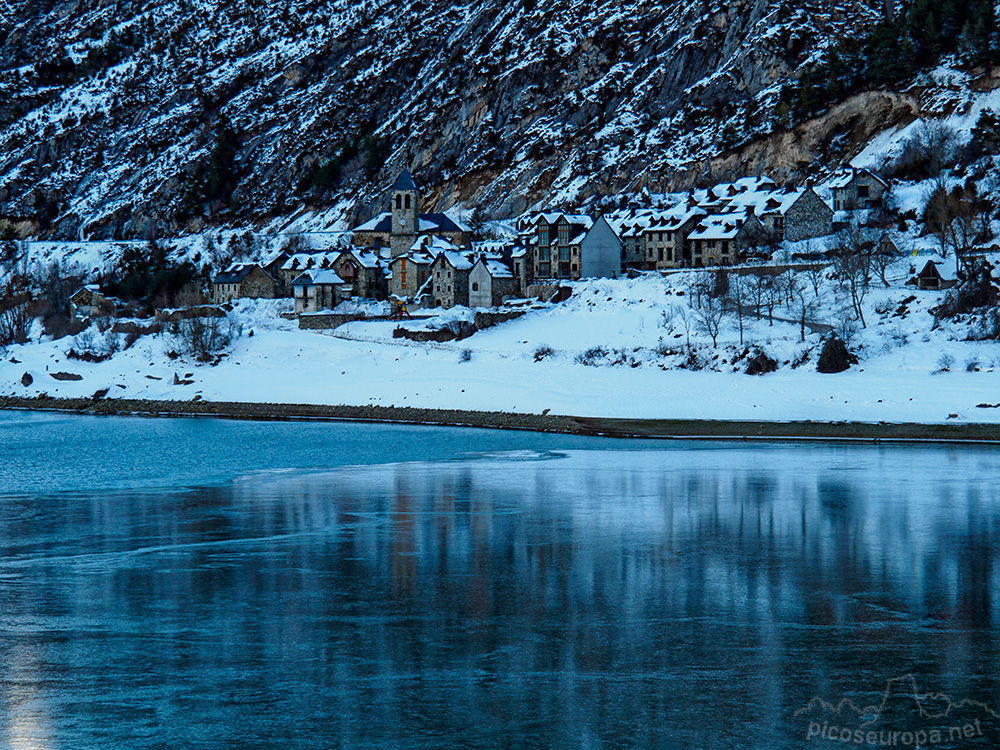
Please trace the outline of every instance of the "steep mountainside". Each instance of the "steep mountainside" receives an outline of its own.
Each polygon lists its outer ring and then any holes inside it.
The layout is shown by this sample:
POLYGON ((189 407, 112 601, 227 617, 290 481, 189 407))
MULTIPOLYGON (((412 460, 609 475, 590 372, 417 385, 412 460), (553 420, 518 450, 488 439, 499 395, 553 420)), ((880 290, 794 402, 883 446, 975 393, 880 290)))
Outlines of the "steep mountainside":
POLYGON ((0 213, 21 231, 66 238, 138 236, 195 229, 206 223, 259 220, 303 206, 342 206, 347 219, 370 214, 397 170, 407 166, 441 209, 460 202, 496 213, 515 213, 536 202, 629 188, 718 154, 736 143, 774 128, 773 113, 783 84, 837 39, 859 34, 881 15, 882 0, 663 0, 562 0, 499 2, 302 0, 243 2, 232 0, 0 0, 0 213))

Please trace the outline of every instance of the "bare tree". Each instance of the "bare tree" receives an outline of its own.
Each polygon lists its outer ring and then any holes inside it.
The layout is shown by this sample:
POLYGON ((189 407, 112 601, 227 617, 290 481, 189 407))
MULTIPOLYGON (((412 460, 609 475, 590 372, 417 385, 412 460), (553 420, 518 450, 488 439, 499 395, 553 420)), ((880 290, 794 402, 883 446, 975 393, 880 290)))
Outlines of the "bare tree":
POLYGON ((717 347, 717 341, 725 315, 724 299, 710 295, 703 295, 702 303, 696 312, 697 320, 700 329, 712 338, 713 348, 717 347))
POLYGON ((975 270, 974 250, 979 243, 989 239, 988 203, 980 199, 973 188, 968 190, 957 189, 948 197, 948 223, 944 230, 945 243, 955 254, 958 261, 964 269, 967 278, 972 278, 975 270))
POLYGON ((865 327, 865 323, 862 304, 870 284, 872 252, 863 233, 859 231, 856 223, 838 234, 834 251, 834 267, 841 287, 849 293, 853 310, 857 320, 865 327))
POLYGON ((818 300, 817 296, 811 294, 807 285, 799 282, 797 280, 793 283, 792 294, 794 301, 791 307, 800 325, 800 341, 805 341, 807 325, 815 314, 818 308, 818 300))
POLYGON ((819 288, 826 271, 826 266, 822 264, 816 263, 807 267, 804 272, 806 276, 813 288, 814 296, 819 297, 820 292, 819 288))
POLYGON ((728 300, 730 309, 734 312, 737 319, 740 337, 740 345, 744 346, 744 339, 745 317, 750 308, 750 304, 753 299, 753 283, 750 278, 738 273, 730 274, 728 286, 728 300))

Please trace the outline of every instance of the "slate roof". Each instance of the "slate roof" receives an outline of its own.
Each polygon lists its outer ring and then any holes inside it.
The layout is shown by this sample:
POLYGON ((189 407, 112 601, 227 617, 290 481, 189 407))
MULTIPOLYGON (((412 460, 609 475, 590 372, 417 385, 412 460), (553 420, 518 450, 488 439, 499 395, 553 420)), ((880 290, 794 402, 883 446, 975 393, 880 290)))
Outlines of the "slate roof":
MULTIPOLYGON (((471 232, 470 228, 463 223, 457 222, 450 217, 443 213, 419 214, 419 232, 433 232, 437 231, 458 232, 471 232)), ((355 232, 391 232, 392 226, 392 215, 388 212, 384 212, 354 229, 355 232)))
POLYGON ((413 179, 408 170, 403 170, 399 175, 392 186, 391 190, 406 190, 415 191, 417 188, 413 179))
POLYGON ((216 284, 236 284, 241 282, 255 268, 261 268, 256 264, 236 264, 228 268, 223 272, 217 275, 213 282, 216 284))

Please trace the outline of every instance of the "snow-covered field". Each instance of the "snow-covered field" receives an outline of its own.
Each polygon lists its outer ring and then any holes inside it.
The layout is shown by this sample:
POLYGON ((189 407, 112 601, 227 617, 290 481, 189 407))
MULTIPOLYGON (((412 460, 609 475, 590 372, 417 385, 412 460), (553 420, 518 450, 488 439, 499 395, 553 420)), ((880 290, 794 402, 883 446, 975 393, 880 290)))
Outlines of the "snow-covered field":
MULTIPOLYGON (((706 276, 694 272, 575 283, 573 297, 562 305, 546 306, 455 343, 419 343, 391 339, 396 322, 353 322, 333 331, 303 331, 277 314, 291 305, 289 301, 242 301, 229 317, 238 335, 216 365, 199 364, 183 353, 183 341, 171 332, 140 337, 132 346, 97 364, 67 359, 69 349, 99 351, 113 336, 92 328, 78 336, 52 341, 38 335, 32 343, 8 348, 0 365, 0 395, 80 397, 108 388, 107 398, 203 400, 344 405, 387 405, 635 418, 924 422, 1000 422, 1000 408, 981 408, 977 405, 1000 403, 1000 343, 966 341, 968 330, 961 324, 945 324, 934 330, 931 310, 942 295, 903 287, 911 260, 902 260, 887 291, 877 280, 865 301, 867 328, 853 333, 852 345, 861 362, 846 373, 825 376, 815 370, 823 336, 808 331, 803 343, 799 324, 746 315, 743 347, 734 314, 725 320, 715 349, 689 304, 692 280, 706 276), (760 348, 780 363, 777 373, 747 376, 745 352, 760 348), (52 373, 80 374, 82 380, 55 380, 52 373), (22 385, 24 373, 31 375, 31 385, 22 385)), ((846 300, 833 279, 824 276, 819 282, 824 305, 812 318, 838 327, 846 300)), ((471 315, 459 307, 441 315, 442 321, 471 315)), ((791 310, 777 308, 775 317, 792 318, 791 310)))

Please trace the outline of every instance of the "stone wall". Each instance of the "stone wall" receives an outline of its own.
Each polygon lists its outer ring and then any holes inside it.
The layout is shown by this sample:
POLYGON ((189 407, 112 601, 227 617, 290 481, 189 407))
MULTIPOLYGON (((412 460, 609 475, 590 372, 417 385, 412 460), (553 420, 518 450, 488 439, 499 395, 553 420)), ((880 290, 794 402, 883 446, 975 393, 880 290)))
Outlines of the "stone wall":
POLYGON ((833 210, 812 190, 807 190, 785 214, 785 240, 795 242, 828 235, 832 233, 833 210))
POLYGON ((304 313, 298 317, 299 329, 314 330, 334 329, 348 322, 356 320, 364 319, 364 316, 354 313, 337 313, 326 312, 322 313, 304 313))

